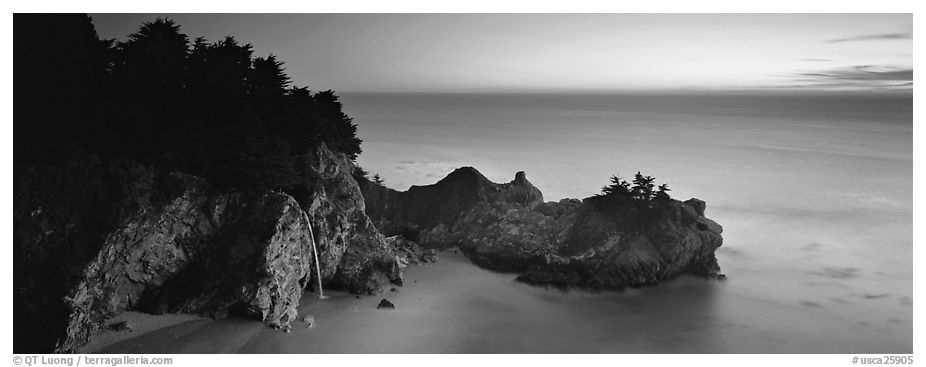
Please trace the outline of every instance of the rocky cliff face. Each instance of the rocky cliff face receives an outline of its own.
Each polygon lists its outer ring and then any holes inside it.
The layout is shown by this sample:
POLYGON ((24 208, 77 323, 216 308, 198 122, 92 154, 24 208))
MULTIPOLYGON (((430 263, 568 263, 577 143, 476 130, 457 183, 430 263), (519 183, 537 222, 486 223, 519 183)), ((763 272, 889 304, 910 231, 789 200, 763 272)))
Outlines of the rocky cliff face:
POLYGON ((494 185, 473 169, 459 169, 437 184, 392 195, 391 210, 385 210, 385 222, 396 228, 415 228, 412 239, 424 246, 442 248, 457 246, 476 264, 493 270, 519 273, 519 280, 533 284, 594 289, 614 289, 655 284, 683 273, 688 273, 712 277, 720 276, 714 251, 722 245, 722 227, 704 216, 705 202, 695 199, 684 202, 674 200, 646 205, 604 202, 596 198, 583 200, 567 199, 559 202, 539 203, 541 195, 520 171, 510 184, 494 185), (447 207, 454 208, 437 214, 432 208, 442 205, 445 197, 455 201, 447 207), (459 201, 459 192, 515 193, 495 195, 472 195, 459 201), (424 206, 422 197, 429 199, 431 203, 424 206), (441 220, 418 220, 427 217, 441 220), (475 184, 477 188, 465 187, 475 184))
POLYGON ((163 205, 144 206, 134 215, 127 218, 107 236, 98 254, 86 267, 82 275, 83 280, 64 298, 70 312, 65 339, 57 345, 56 351, 71 351, 84 344, 92 331, 108 317, 125 310, 137 310, 155 313, 197 313, 223 317, 231 310, 253 317, 277 328, 286 327, 296 318, 296 309, 312 265, 306 216, 294 199, 284 194, 271 192, 222 194, 212 192, 200 179, 175 174, 171 178, 181 190, 163 205))
POLYGON ((124 310, 195 313, 223 317, 232 311, 260 320, 273 327, 286 328, 296 317, 296 308, 304 290, 315 274, 310 239, 310 223, 315 230, 324 283, 358 293, 375 293, 391 282, 401 283, 401 271, 393 250, 364 214, 364 202, 352 177, 350 160, 321 146, 309 156, 303 206, 291 196, 276 192, 223 192, 196 177, 182 174, 164 174, 128 161, 104 161, 75 149, 49 154, 49 162, 16 168, 14 175, 14 314, 15 352, 70 352, 87 343, 89 335, 109 317, 124 310))
POLYGON ((331 287, 345 289, 355 293, 374 294, 390 283, 402 284, 402 276, 394 251, 394 247, 387 244, 383 236, 367 215, 365 204, 360 188, 352 176, 355 167, 343 154, 334 154, 323 145, 307 158, 306 199, 306 211, 313 225, 318 246, 323 284, 331 287))

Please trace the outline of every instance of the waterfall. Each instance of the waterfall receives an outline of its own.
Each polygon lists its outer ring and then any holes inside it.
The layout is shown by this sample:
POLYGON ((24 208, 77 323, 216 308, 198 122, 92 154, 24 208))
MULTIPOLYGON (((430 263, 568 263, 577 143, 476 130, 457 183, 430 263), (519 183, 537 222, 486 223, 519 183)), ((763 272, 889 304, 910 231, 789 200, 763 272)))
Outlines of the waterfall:
POLYGON ((318 281, 318 290, 319 294, 318 299, 323 300, 329 298, 324 295, 323 291, 322 282, 319 259, 313 232, 311 222, 309 222, 308 228, 309 226, 310 238, 311 242, 315 261, 316 269, 316 273, 318 281))

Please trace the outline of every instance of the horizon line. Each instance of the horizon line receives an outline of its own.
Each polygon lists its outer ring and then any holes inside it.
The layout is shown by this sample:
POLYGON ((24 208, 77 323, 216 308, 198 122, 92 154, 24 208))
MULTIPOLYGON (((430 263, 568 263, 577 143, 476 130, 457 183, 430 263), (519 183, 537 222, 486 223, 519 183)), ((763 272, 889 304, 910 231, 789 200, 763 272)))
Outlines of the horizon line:
POLYGON ((360 94, 735 94, 789 94, 793 95, 804 94, 865 94, 884 95, 913 94, 913 87, 907 88, 876 88, 854 89, 828 89, 806 88, 750 88, 728 89, 707 89, 689 88, 667 89, 558 89, 551 88, 547 89, 440 89, 398 90, 368 90, 346 89, 330 89, 337 93, 360 94))

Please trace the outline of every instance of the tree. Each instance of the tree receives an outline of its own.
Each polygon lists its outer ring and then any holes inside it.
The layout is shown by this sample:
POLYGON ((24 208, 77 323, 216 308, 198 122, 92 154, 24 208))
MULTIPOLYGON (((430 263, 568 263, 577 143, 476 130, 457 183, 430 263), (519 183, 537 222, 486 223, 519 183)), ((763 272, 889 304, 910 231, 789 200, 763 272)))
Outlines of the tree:
POLYGON ((358 165, 359 166, 354 166, 352 173, 353 178, 358 182, 362 180, 368 180, 368 171, 367 171, 358 165))
POLYGON ((623 179, 618 175, 615 175, 610 178, 611 184, 602 188, 602 194, 599 196, 614 197, 625 198, 629 198, 631 193, 630 189, 630 185, 627 181, 623 179))
POLYGON ((13 158, 18 161, 24 156, 18 153, 38 143, 65 143, 77 145, 85 149, 96 150, 102 149, 107 140, 102 119, 108 106, 102 101, 110 102, 108 95, 113 49, 113 40, 100 39, 89 16, 82 14, 26 14, 18 13, 13 15, 13 94, 15 134, 13 158))
POLYGON ((224 186, 285 188, 303 156, 321 143, 355 160, 361 152, 356 123, 344 111, 338 96, 331 90, 313 93, 306 87, 294 86, 281 61, 273 54, 254 58, 251 44, 241 44, 231 35, 212 43, 201 37, 191 40, 173 20, 159 18, 143 24, 123 42, 100 39, 87 15, 60 14, 48 15, 18 14, 14 17, 15 79, 14 83, 16 132, 15 149, 17 161, 27 163, 30 158, 21 153, 40 144, 74 145, 101 155, 127 157, 166 171, 180 171, 199 175, 224 186))
POLYGON ((186 62, 189 49, 189 38, 180 31, 180 27, 169 19, 158 18, 152 22, 146 22, 124 42, 118 43, 113 69, 113 75, 118 93, 114 93, 115 116, 110 122, 110 128, 118 137, 112 141, 120 144, 114 147, 117 152, 148 161, 164 161, 163 156, 175 155, 171 148, 178 146, 169 141, 177 138, 184 127, 183 105, 187 103, 184 88, 186 62))
POLYGON ((264 58, 255 58, 253 62, 253 66, 248 77, 248 82, 250 89, 250 94, 254 98, 253 103, 264 108, 270 108, 279 107, 282 102, 286 88, 290 85, 290 79, 283 67, 283 62, 277 60, 273 53, 264 58))
POLYGON ((287 189, 298 181, 299 176, 296 170, 296 159, 291 154, 285 142, 281 138, 267 134, 259 120, 252 116, 245 119, 240 123, 233 127, 230 138, 227 142, 224 158, 219 161, 219 170, 213 178, 220 186, 240 187, 254 189, 287 189))
POLYGON ((660 203, 664 203, 668 202, 671 198, 668 192, 671 190, 666 183, 662 183, 664 184, 659 185, 654 197, 653 201, 660 203))
POLYGON ((668 192, 671 191, 665 182, 656 189, 654 184, 655 178, 651 176, 645 176, 641 172, 637 172, 634 176, 633 183, 629 183, 618 175, 615 175, 610 178, 611 184, 602 188, 602 193, 595 196, 598 197, 629 199, 635 202, 642 203, 646 203, 657 200, 665 200, 670 199, 668 192))
POLYGON ((352 122, 352 118, 342 111, 342 105, 337 95, 331 90, 315 93, 314 98, 318 106, 319 113, 323 120, 321 128, 324 141, 328 142, 336 150, 345 153, 353 160, 361 153, 360 144, 362 140, 356 137, 357 126, 352 122))
POLYGON ((374 176, 372 178, 372 182, 375 184, 380 186, 384 186, 384 181, 379 174, 374 174, 374 176))
POLYGON ((633 182, 633 185, 631 189, 632 195, 635 199, 642 201, 648 201, 652 199, 653 192, 654 186, 654 178, 650 176, 644 176, 638 171, 635 175, 633 182))

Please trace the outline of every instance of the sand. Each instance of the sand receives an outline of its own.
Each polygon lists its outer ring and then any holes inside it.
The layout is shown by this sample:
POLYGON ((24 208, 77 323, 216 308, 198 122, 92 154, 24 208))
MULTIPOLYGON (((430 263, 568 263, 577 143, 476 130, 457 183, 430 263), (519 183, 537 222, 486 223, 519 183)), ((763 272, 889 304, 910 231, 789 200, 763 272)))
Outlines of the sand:
POLYGON ((126 311, 115 316, 107 320, 104 328, 95 332, 91 337, 91 342, 82 348, 78 349, 78 353, 95 353, 116 343, 141 336, 151 332, 169 327, 197 321, 202 322, 210 320, 197 315, 185 314, 170 314, 154 315, 140 312, 126 311), (128 324, 128 329, 116 330, 108 326, 120 323, 124 322, 128 324))

